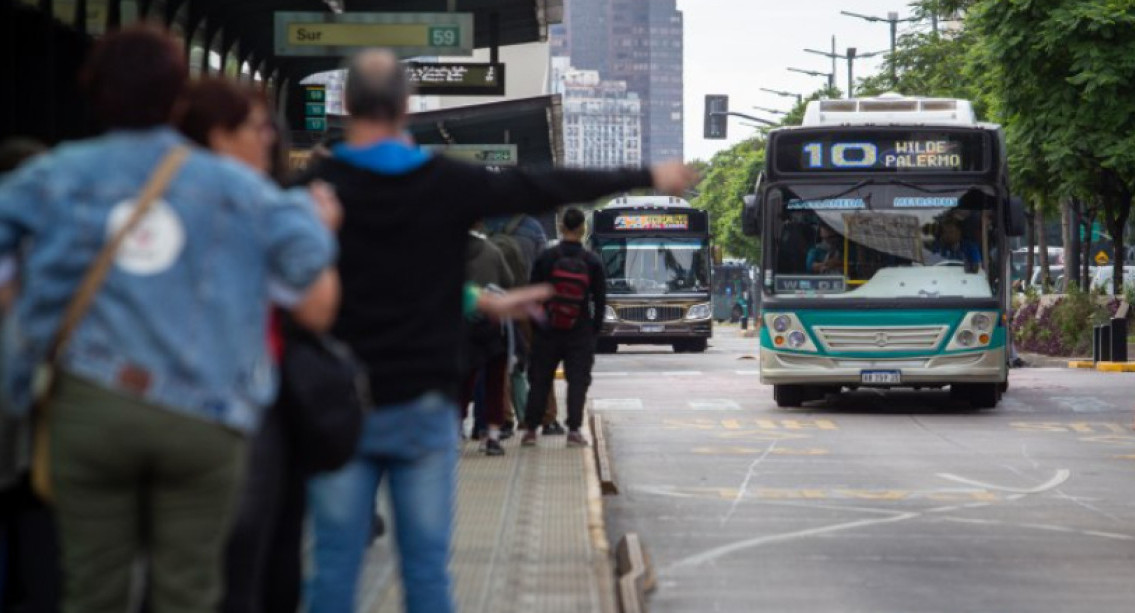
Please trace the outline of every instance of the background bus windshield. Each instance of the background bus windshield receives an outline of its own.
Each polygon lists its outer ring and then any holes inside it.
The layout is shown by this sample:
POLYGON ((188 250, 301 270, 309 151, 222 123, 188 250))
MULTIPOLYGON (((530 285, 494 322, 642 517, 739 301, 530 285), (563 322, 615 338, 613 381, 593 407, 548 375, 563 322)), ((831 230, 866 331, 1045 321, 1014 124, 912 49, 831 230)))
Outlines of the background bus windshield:
POLYGON ((605 269, 609 294, 661 294, 703 292, 709 291, 708 245, 705 240, 694 238, 661 238, 642 237, 638 238, 596 238, 596 247, 605 269))
POLYGON ((975 190, 937 194, 903 195, 890 187, 862 189, 838 198, 804 199, 792 189, 786 189, 785 203, 774 226, 774 293, 795 295, 884 298, 897 297, 943 297, 988 298, 994 296, 998 280, 995 267, 997 242, 993 224, 993 200, 975 190))

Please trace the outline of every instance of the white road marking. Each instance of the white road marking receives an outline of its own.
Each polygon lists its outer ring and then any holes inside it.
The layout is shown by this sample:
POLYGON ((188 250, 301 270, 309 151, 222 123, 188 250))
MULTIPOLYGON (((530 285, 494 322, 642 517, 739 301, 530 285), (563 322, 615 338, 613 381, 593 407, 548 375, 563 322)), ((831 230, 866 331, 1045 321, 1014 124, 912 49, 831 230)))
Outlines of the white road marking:
POLYGON ((653 373, 647 372, 642 374, 646 375, 657 376, 667 376, 671 377, 680 376, 690 376, 695 377, 704 375, 701 371, 662 371, 653 373))
POLYGON ((743 376, 759 376, 761 371, 757 370, 736 370, 735 374, 743 376))
POLYGON ((728 399, 706 399, 704 400, 692 400, 688 402, 689 406, 694 410, 701 411, 738 411, 742 410, 741 406, 735 401, 728 399))
POLYGON ((734 514, 737 506, 744 496, 748 487, 749 482, 754 475, 757 467, 774 449, 777 445, 777 441, 773 441, 766 450, 751 463, 744 479, 738 489, 737 495, 732 502, 728 511, 724 517, 720 520, 720 525, 724 526, 734 514))
POLYGON ((625 398, 621 399, 592 399, 592 410, 609 410, 613 411, 626 410, 643 410, 644 408, 642 400, 638 398, 625 398))
POLYGON ((1067 481, 1071 474, 1068 469, 1061 469, 1047 482, 1034 488, 1026 489, 1007 487, 989 484, 947 473, 937 473, 939 477, 964 484, 987 489, 1019 494, 1034 494, 1041 493, 1055 488, 1067 481))
POLYGON ((1085 396, 1075 397, 1068 397, 1056 396, 1049 399, 1062 407, 1076 413, 1096 413, 1107 412, 1116 410, 1116 407, 1110 403, 1099 399, 1085 396))
POLYGON ((593 378, 620 377, 624 377, 629 376, 633 373, 627 372, 593 372, 592 375, 593 378))

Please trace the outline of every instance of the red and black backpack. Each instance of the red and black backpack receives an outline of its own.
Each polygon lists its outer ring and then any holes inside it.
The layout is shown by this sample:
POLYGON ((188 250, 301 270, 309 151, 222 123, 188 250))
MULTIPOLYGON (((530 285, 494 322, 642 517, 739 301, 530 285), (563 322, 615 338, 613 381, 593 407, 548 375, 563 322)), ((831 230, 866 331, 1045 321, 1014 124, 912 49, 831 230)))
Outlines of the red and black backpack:
POLYGON ((556 294, 546 303, 550 327, 557 330, 572 330, 582 317, 586 316, 586 299, 590 284, 589 266, 582 256, 568 256, 561 247, 557 249, 557 258, 553 265, 549 280, 554 287, 556 294))

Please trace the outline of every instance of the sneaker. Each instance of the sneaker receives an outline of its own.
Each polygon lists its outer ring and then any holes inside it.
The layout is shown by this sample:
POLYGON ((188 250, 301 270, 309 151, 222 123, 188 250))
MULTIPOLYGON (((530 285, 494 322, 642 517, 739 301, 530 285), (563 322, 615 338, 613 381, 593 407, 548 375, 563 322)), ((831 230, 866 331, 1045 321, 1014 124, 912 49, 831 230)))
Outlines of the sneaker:
POLYGON ((566 445, 568 447, 587 447, 589 444, 583 436, 578 430, 573 430, 567 434, 566 445))
POLYGON ((537 434, 534 429, 527 430, 521 439, 520 445, 526 447, 531 447, 537 445, 537 434))
POLYGON ((501 428, 499 436, 500 440, 506 440, 514 436, 515 431, 513 426, 511 424, 507 424, 501 428))
POLYGON ((567 432, 562 425, 557 421, 554 421, 542 427, 542 434, 547 435, 563 435, 567 432))
POLYGON ((488 456, 502 456, 506 453, 499 441, 490 438, 485 441, 484 448, 484 453, 488 456))

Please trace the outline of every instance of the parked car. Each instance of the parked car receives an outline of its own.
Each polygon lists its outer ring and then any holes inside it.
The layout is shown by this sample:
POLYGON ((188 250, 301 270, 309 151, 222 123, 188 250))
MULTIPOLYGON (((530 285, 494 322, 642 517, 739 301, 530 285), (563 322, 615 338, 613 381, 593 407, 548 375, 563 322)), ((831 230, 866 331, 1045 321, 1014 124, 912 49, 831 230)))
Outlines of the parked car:
MULTIPOLYGON (((1093 274, 1091 287, 1096 290, 1102 289, 1106 294, 1114 294, 1113 287, 1114 283, 1112 266, 1102 266, 1097 268, 1093 274)), ((1125 265, 1123 268, 1123 282, 1124 286, 1135 286, 1135 265, 1125 265)))

